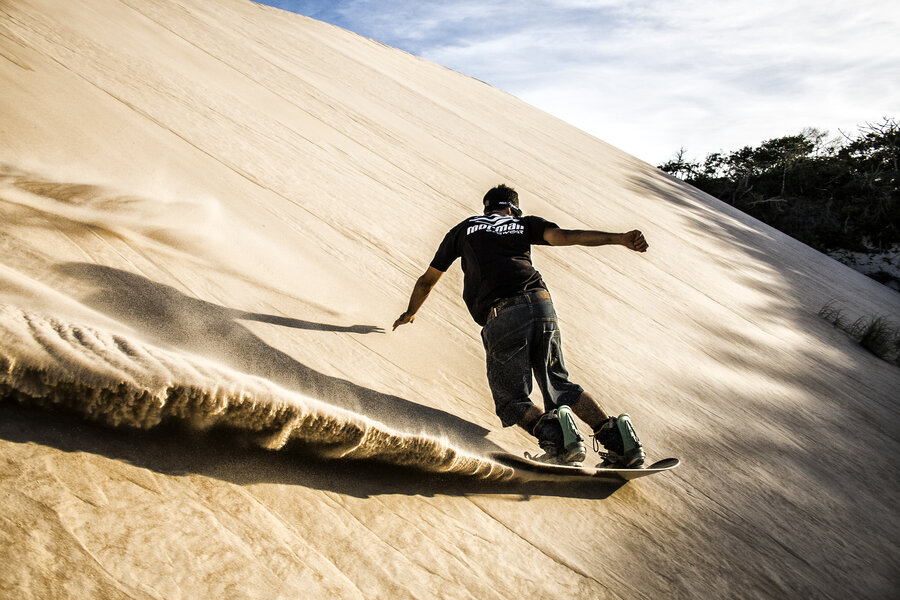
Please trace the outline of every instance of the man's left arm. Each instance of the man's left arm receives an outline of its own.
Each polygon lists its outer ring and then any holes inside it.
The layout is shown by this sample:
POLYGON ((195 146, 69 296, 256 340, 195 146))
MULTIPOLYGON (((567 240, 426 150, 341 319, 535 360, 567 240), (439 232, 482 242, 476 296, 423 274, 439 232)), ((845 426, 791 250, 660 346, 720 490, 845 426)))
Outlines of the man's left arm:
POLYGON ((621 245, 634 251, 645 252, 649 246, 640 230, 634 230, 624 233, 611 233, 594 230, 579 230, 563 229, 556 227, 549 227, 544 232, 543 239, 551 246, 567 246, 571 245, 588 246, 621 245))
POLYGON ((411 323, 415 320, 415 315, 443 274, 443 272, 433 266, 429 266, 425 273, 417 279, 411 294, 407 310, 394 322, 392 331, 401 325, 411 323))

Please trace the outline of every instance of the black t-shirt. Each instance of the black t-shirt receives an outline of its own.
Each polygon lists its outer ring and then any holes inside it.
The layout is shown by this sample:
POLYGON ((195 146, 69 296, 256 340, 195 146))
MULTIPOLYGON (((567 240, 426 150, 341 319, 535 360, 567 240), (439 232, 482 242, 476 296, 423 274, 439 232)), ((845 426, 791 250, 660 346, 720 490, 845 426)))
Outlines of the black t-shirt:
POLYGON ((430 266, 443 272, 447 271, 456 258, 460 258, 464 276, 463 298, 474 320, 483 326, 486 322, 491 305, 498 300, 536 289, 547 289, 540 274, 533 266, 531 259, 531 245, 547 245, 543 238, 544 230, 558 226, 538 216, 515 217, 494 214, 470 217, 447 232, 434 257, 430 266))

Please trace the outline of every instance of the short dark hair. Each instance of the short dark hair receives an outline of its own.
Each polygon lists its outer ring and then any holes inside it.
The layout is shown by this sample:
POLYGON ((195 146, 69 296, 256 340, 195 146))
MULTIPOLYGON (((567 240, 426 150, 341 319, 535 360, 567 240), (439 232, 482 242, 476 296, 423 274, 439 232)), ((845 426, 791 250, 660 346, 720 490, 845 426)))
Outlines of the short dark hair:
POLYGON ((506 202, 518 208, 518 194, 514 189, 504 184, 501 184, 487 191, 483 199, 483 204, 486 206, 506 202))

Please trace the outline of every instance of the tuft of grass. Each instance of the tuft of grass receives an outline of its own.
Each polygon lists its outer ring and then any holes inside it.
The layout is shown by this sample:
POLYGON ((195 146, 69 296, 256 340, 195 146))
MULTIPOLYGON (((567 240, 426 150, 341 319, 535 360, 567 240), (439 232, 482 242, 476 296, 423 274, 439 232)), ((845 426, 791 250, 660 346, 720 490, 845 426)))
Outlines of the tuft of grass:
POLYGON ((829 302, 819 310, 818 315, 830 323, 837 328, 846 331, 848 329, 844 311, 843 309, 836 306, 836 302, 832 300, 829 302))
POLYGON ((862 347, 881 359, 900 367, 900 327, 896 324, 883 316, 869 317, 861 317, 850 323, 844 310, 831 301, 824 306, 819 312, 819 316, 829 322, 835 327, 845 332, 858 342, 862 347))

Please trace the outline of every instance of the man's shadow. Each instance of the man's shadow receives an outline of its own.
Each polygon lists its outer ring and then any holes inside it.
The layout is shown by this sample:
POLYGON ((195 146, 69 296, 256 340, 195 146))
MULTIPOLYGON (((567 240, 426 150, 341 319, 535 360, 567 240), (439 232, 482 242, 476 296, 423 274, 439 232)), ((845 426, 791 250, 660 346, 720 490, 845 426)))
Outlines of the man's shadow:
POLYGON ((322 374, 266 343, 238 321, 251 320, 289 327, 319 331, 364 334, 384 332, 380 327, 360 325, 345 327, 238 310, 190 297, 173 288, 123 270, 89 263, 67 263, 57 266, 60 272, 88 285, 90 290, 82 302, 127 324, 161 342, 199 355, 214 358, 239 371, 265 378, 286 388, 303 393, 324 402, 362 414, 401 431, 417 433, 443 434, 456 443, 478 452, 490 452, 500 448, 485 439, 488 430, 449 413, 364 387, 343 379, 322 374))

